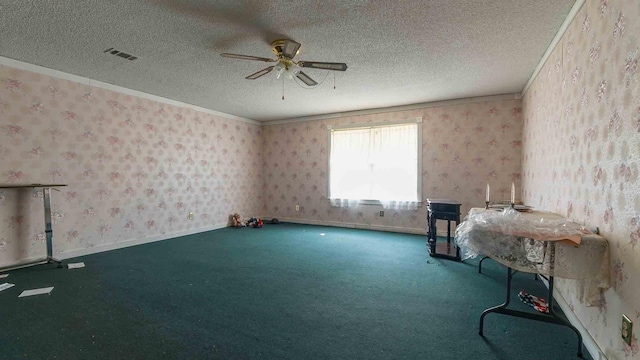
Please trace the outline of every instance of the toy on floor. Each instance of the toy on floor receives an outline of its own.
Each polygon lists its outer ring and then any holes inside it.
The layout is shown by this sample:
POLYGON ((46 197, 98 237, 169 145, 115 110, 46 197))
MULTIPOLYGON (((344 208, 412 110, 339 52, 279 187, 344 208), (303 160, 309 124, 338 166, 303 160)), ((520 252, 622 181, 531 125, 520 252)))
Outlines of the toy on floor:
POLYGON ((237 213, 235 213, 230 216, 231 218, 231 226, 238 228, 240 227, 244 227, 245 225, 242 221, 239 214, 237 213))
POLYGON ((263 226, 263 221, 259 218, 252 218, 247 221, 246 225, 255 228, 259 228, 263 226))
POLYGON ((518 296, 522 302, 532 307, 536 310, 542 313, 549 314, 549 309, 548 304, 545 299, 534 296, 529 294, 524 291, 519 291, 518 296))

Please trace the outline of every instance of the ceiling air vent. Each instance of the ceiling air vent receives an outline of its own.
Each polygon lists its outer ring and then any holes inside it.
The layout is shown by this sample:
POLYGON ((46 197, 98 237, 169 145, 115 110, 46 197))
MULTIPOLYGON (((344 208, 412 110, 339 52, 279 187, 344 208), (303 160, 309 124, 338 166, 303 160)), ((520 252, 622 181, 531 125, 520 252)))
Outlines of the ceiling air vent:
POLYGON ((122 52, 113 48, 110 48, 106 50, 105 49, 104 53, 108 53, 132 61, 137 59, 138 57, 122 52))

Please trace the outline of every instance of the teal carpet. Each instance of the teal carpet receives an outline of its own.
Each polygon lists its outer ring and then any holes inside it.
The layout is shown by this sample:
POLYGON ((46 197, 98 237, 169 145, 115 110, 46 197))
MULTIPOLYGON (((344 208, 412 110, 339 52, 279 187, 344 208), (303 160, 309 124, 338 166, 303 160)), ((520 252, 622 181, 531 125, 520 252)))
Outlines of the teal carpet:
MULTIPOLYGON (((487 315, 485 322, 485 339, 478 335, 479 316, 483 309, 501 303, 504 298, 506 269, 490 260, 483 262, 483 274, 477 274, 477 260, 462 263, 430 258, 426 252, 424 236, 304 225, 280 224, 261 228, 225 229, 68 260, 72 262, 85 261, 86 268, 73 270, 58 269, 53 265, 43 265, 12 271, 6 281, 17 285, 0 293, 0 359, 403 359, 532 359, 559 360, 576 359, 576 336, 569 328, 496 314, 487 315), (50 295, 18 298, 21 290, 55 286, 50 295)), ((545 288, 529 274, 518 273, 514 278, 514 292, 523 289, 535 295, 544 296, 545 288)), ((514 293, 513 309, 531 309, 520 303, 514 293)))

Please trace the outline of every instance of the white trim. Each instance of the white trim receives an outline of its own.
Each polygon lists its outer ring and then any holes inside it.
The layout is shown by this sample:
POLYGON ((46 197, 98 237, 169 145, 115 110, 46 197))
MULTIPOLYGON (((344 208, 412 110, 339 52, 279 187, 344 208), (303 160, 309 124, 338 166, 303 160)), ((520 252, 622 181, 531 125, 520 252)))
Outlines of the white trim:
POLYGON ((425 229, 417 228, 411 228, 395 226, 390 226, 369 224, 350 223, 334 221, 326 221, 306 219, 286 218, 277 218, 282 223, 286 222, 291 223, 313 225, 318 225, 335 227, 359 229, 403 233, 422 235, 426 236, 427 232, 425 229))
POLYGON ((423 165, 422 161, 423 157, 423 151, 424 143, 423 145, 422 126, 422 117, 420 117, 417 122, 418 131, 417 148, 417 186, 418 202, 418 206, 421 206, 422 203, 421 200, 423 197, 422 185, 423 185, 422 179, 423 177, 422 173, 423 169, 423 165))
MULTIPOLYGON (((378 200, 358 199, 353 201, 358 203, 354 206, 378 206, 382 208, 384 206, 382 202, 383 201, 378 200)), ((409 210, 416 211, 419 209, 418 208, 422 207, 422 201, 415 201, 411 203, 416 203, 416 207, 415 208, 411 208, 403 209, 404 210, 409 210)), ((340 208, 345 207, 347 206, 331 205, 332 198, 326 198, 327 202, 331 207, 335 207, 340 208)))
POLYGON ((326 169, 327 169, 326 198, 329 199, 331 194, 330 188, 331 182, 331 160, 332 138, 332 128, 329 124, 329 126, 327 126, 327 146, 328 152, 327 161, 327 165, 326 169))
MULTIPOLYGON (((70 250, 55 254, 55 259, 64 260, 104 252, 171 239, 178 237, 220 229, 228 227, 227 223, 220 223, 212 226, 167 234, 159 235, 141 239, 137 239, 116 243, 100 245, 95 247, 70 250)), ((386 231, 422 235, 426 235, 427 231, 425 229, 362 224, 331 221, 323 221, 302 219, 286 218, 281 218, 280 222, 286 222, 302 224, 317 225, 348 228, 354 228, 378 231, 386 231)), ((8 271, 39 264, 43 264, 48 261, 41 256, 25 259, 21 259, 18 263, 0 266, 3 271, 8 271)), ((262 216, 262 219, 270 218, 262 216)), ((442 235, 446 236, 446 232, 442 235)))
POLYGON ((382 108, 378 108, 352 111, 339 113, 334 113, 278 120, 261 122, 263 126, 284 124, 309 121, 322 120, 346 117, 366 115, 413 110, 417 109, 458 105, 481 102, 497 101, 517 99, 521 99, 521 93, 510 93, 506 94, 484 96, 446 100, 405 105, 382 108))
POLYGON ((228 226, 227 222, 201 228, 176 232, 168 234, 164 234, 138 239, 134 239, 126 241, 114 243, 98 245, 98 246, 87 248, 82 248, 64 251, 60 253, 55 254, 56 258, 61 260, 83 256, 134 246, 165 240, 172 239, 178 237, 190 235, 224 228, 228 226))
POLYGON ((54 77, 104 89, 163 103, 174 106, 192 109, 201 112, 217 116, 222 116, 229 119, 241 121, 256 125, 261 125, 262 123, 258 121, 229 114, 170 99, 115 85, 60 71, 0 56, 0 65, 3 65, 54 77))
MULTIPOLYGON (((580 333, 582 335, 584 347, 591 356, 592 359, 603 360, 608 360, 586 328, 572 310, 560 292, 554 287, 554 299, 556 304, 561 308, 567 319, 580 333)), ((544 285, 548 288, 548 282, 543 277, 541 279, 544 285)))
POLYGON ((539 62, 523 89, 521 93, 521 97, 524 97, 525 94, 550 56, 553 51, 564 35, 568 27, 572 22, 585 2, 585 0, 577 0, 574 4, 557 33, 539 62))
MULTIPOLYGON (((380 122, 374 123, 366 123, 352 124, 333 126, 328 126, 328 129, 331 131, 350 130, 355 129, 362 129, 378 127, 385 127, 397 125, 420 124, 422 123, 422 117, 417 117, 419 118, 401 120, 387 121, 380 122)), ((420 126, 417 127, 420 129, 420 126)))
POLYGON ((4 265, 0 266, 1 271, 3 272, 15 270, 32 266, 36 265, 45 264, 49 261, 46 257, 46 253, 41 256, 21 259, 17 262, 11 263, 8 265, 4 265))
MULTIPOLYGON (((357 206, 363 205, 366 206, 378 206, 382 207, 383 205, 381 201, 379 200, 375 200, 359 199, 361 200, 356 200, 358 201, 357 206)), ((328 199, 327 199, 331 204, 331 200, 329 197, 328 199)))

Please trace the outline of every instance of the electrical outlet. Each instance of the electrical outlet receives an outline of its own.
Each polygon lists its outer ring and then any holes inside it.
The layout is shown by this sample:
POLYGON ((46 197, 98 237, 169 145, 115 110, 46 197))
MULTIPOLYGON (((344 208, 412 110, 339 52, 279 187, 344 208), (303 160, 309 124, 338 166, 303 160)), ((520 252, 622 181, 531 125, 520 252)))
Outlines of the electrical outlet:
POLYGON ((297 204, 296 203, 295 210, 298 211, 300 210, 300 206, 297 204))
POLYGON ((380 211, 379 214, 380 217, 384 217, 384 211, 380 211))
POLYGON ((623 313, 622 318, 622 323, 621 334, 624 341, 629 345, 631 345, 632 336, 633 324, 631 320, 625 315, 623 313))
POLYGON ((194 213, 192 212, 191 211, 188 215, 188 219, 191 220, 195 219, 194 218, 194 213))

